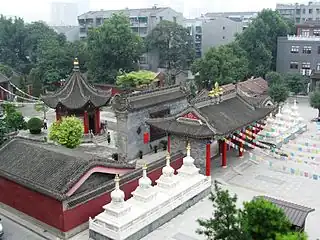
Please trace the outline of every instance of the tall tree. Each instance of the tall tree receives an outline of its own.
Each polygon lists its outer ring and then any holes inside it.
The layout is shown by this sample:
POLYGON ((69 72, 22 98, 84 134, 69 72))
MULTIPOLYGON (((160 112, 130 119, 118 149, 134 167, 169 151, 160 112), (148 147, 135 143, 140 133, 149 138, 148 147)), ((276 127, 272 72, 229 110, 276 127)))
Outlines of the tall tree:
POLYGON ((281 103, 286 101, 289 95, 289 92, 287 86, 283 83, 273 83, 269 88, 269 92, 268 90, 269 95, 272 99, 273 101, 277 103, 281 103))
POLYGON ((242 210, 243 226, 244 230, 254 239, 266 239, 275 239, 277 234, 287 234, 290 230, 291 224, 284 214, 283 210, 279 208, 269 201, 259 198, 249 202, 245 202, 243 212, 242 210))
POLYGON ((37 68, 33 68, 30 73, 27 81, 32 84, 32 96, 39 97, 43 92, 43 86, 40 73, 38 69, 37 68))
POLYGON ((88 53, 89 57, 87 66, 91 77, 97 82, 108 83, 115 83, 119 70, 127 72, 134 70, 142 53, 143 48, 143 44, 142 40, 139 36, 132 32, 128 18, 123 14, 114 14, 110 19, 106 20, 102 26, 91 30, 88 34, 88 53))
POLYGON ((277 38, 280 36, 285 36, 292 31, 291 27, 286 20, 284 20, 278 12, 268 9, 263 9, 258 15, 249 26, 243 33, 237 36, 237 40, 242 48, 246 51, 249 62, 249 69, 251 70, 251 74, 257 76, 264 76, 267 72, 271 70, 275 70, 276 66, 277 46, 277 38))
POLYGON ((1 73, 7 77, 7 78, 11 78, 13 74, 13 73, 12 69, 8 66, 6 65, 0 64, 0 73, 1 73))
POLYGON ((309 80, 307 77, 302 75, 298 73, 290 73, 285 75, 284 80, 290 91, 294 93, 296 95, 302 92, 305 93, 307 93, 307 87, 309 80))
POLYGON ((283 76, 279 73, 277 72, 272 71, 268 72, 265 76, 266 81, 267 81, 269 86, 272 86, 274 84, 283 84, 284 82, 283 76))
POLYGON ((3 144, 6 139, 7 127, 6 122, 2 119, 0 119, 0 147, 3 144))
POLYGON ((209 219, 205 220, 201 219, 197 220, 201 227, 197 232, 198 233, 205 236, 209 240, 249 240, 248 236, 245 237, 241 229, 239 220, 238 215, 238 211, 236 207, 237 195, 231 196, 228 190, 224 190, 220 188, 215 180, 215 191, 211 195, 210 200, 212 201, 214 209, 213 217, 209 219))
POLYGON ((316 108, 314 109, 318 109, 318 116, 320 119, 320 90, 318 90, 314 92, 310 95, 310 103, 311 107, 316 108))
POLYGON ((176 76, 184 70, 188 70, 192 63, 195 58, 195 52, 192 39, 187 29, 177 23, 164 20, 159 23, 151 32, 146 39, 146 46, 149 51, 157 51, 159 54, 160 65, 166 68, 170 77, 173 81, 176 76))
POLYGON ((216 48, 212 48, 207 52, 203 58, 196 61, 192 66, 192 71, 194 74, 199 73, 199 77, 195 79, 198 89, 205 88, 211 88, 216 81, 221 85, 231 83, 235 81, 243 81, 248 74, 248 61, 243 51, 236 42, 231 44, 222 46, 216 48))
POLYGON ((294 232, 290 233, 281 235, 278 234, 275 240, 308 240, 307 234, 303 232, 302 233, 298 232, 294 232))
POLYGON ((135 71, 128 73, 122 73, 122 75, 119 75, 117 78, 116 84, 121 87, 126 89, 131 88, 142 87, 150 84, 151 83, 152 83, 156 76, 157 75, 153 72, 142 70, 140 71, 135 71))

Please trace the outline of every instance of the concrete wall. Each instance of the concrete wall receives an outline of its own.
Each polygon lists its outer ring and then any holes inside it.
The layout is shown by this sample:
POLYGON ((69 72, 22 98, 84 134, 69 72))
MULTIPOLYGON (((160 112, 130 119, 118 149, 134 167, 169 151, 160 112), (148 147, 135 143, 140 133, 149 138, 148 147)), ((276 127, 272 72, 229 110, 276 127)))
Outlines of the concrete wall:
POLYGON ((150 113, 157 112, 169 108, 172 115, 173 115, 185 109, 188 104, 186 98, 176 102, 170 102, 133 112, 129 112, 128 114, 117 114, 117 123, 118 139, 117 143, 118 153, 123 156, 127 160, 131 160, 137 158, 140 150, 145 154, 151 152, 152 150, 149 145, 154 146, 159 144, 162 139, 156 140, 147 144, 143 142, 144 133, 150 133, 150 127, 144 122, 150 118, 150 113), (140 126, 140 133, 136 132, 140 126))
POLYGON ((235 38, 235 34, 237 33, 241 33, 243 30, 244 25, 242 22, 238 22, 231 20, 227 18, 217 18, 204 23, 203 23, 202 27, 203 31, 202 38, 202 53, 204 54, 212 47, 217 47, 226 44, 231 43, 235 38))
POLYGON ((278 37, 277 54, 277 72, 282 73, 299 73, 301 69, 303 62, 310 62, 311 66, 311 70, 317 69, 317 64, 320 63, 320 55, 318 52, 318 47, 320 47, 319 41, 288 40, 287 37, 278 37), (306 54, 302 52, 303 46, 311 46, 312 50, 311 54, 306 54), (299 66, 298 69, 290 69, 290 62, 298 62, 299 66), (291 53, 292 46, 299 46, 299 53, 291 53))

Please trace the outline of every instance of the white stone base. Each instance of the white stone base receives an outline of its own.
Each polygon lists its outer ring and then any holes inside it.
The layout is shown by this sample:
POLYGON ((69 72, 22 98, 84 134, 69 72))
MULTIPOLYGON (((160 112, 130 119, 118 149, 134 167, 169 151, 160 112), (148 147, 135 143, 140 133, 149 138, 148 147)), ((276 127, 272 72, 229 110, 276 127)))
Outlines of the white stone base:
MULTIPOLYGON (((90 234, 99 236, 99 239, 111 239, 115 240, 134 239, 140 239, 143 234, 143 236, 155 229, 152 223, 156 223, 157 228, 164 223, 163 218, 167 221, 172 218, 170 213, 183 206, 186 208, 190 206, 184 206, 185 204, 194 199, 200 194, 208 194, 211 187, 211 177, 207 177, 200 174, 189 179, 189 181, 179 181, 174 190, 169 192, 157 191, 157 194, 155 198, 152 202, 146 203, 137 202, 133 197, 127 201, 132 207, 130 212, 117 218, 110 216, 103 212, 93 219, 89 221, 89 226, 90 234), (153 230, 148 230, 149 228, 153 230)), ((158 187, 155 187, 158 191, 158 187)))
POLYGON ((176 187, 178 183, 178 180, 176 176, 175 175, 171 178, 172 177, 168 178, 167 178, 162 175, 157 181, 156 179, 157 187, 167 190, 167 189, 171 189, 176 187))
POLYGON ((138 201, 145 202, 149 202, 155 199, 157 194, 154 190, 153 188, 143 189, 142 189, 138 187, 132 194, 134 199, 138 201))
POLYGON ((184 166, 184 165, 179 169, 178 170, 178 176, 183 177, 191 177, 199 174, 200 171, 201 170, 193 165, 189 166, 184 166))

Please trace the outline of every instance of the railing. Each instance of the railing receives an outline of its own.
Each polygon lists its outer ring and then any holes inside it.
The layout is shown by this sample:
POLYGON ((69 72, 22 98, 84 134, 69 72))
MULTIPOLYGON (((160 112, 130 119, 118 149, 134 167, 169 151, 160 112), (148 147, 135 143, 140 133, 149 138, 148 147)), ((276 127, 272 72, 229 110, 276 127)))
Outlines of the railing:
POLYGON ((287 35, 287 39, 289 40, 296 41, 320 41, 320 36, 315 36, 313 35, 309 36, 297 35, 287 35))

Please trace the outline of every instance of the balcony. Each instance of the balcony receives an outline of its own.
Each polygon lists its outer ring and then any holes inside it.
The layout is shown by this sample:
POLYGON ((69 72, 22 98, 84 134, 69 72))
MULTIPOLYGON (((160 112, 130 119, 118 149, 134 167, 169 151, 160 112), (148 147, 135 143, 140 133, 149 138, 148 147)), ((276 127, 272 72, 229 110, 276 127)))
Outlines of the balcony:
POLYGON ((320 41, 320 36, 314 36, 310 35, 312 36, 295 35, 288 35, 287 38, 288 40, 293 41, 320 41))

